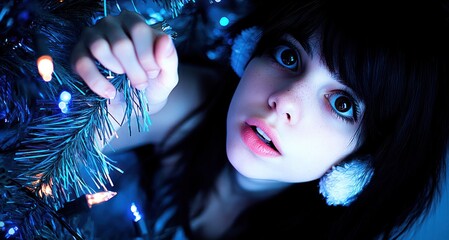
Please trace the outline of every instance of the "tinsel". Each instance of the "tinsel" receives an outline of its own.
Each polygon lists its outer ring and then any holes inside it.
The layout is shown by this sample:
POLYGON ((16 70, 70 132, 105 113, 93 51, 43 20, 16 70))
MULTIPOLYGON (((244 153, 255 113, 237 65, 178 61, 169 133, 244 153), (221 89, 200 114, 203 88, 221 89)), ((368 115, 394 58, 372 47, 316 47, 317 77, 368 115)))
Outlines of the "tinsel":
POLYGON ((190 2, 195 2, 195 0, 177 0, 179 1, 173 0, 153 0, 154 2, 158 4, 165 9, 171 11, 171 12, 173 16, 174 17, 178 16, 185 5, 186 4, 190 2))
MULTIPOLYGON (((81 228, 89 224, 76 225, 77 219, 66 219, 55 212, 66 203, 84 194, 106 189, 112 182, 109 176, 111 170, 120 170, 101 151, 95 140, 97 136, 105 143, 114 133, 107 109, 107 100, 99 97, 94 93, 72 72, 68 61, 72 47, 83 26, 88 26, 104 12, 104 0, 4 0, 0 5, 0 205, 0 234, 9 239, 79 239, 90 235, 81 228), (54 79, 49 82, 43 81, 38 73, 36 65, 37 51, 35 35, 44 36, 54 62, 54 79), (68 91, 72 96, 67 112, 62 112, 58 106, 61 91, 68 91), (97 187, 92 188, 89 181, 97 187)), ((110 81, 125 95, 126 109, 125 119, 115 119, 120 124, 130 119, 133 112, 140 116, 136 122, 140 130, 146 130, 150 123, 145 96, 141 92, 131 87, 125 75, 117 75, 110 81)), ((157 1, 177 14, 186 1, 157 1)), ((100 70, 106 71, 99 65, 100 70)))

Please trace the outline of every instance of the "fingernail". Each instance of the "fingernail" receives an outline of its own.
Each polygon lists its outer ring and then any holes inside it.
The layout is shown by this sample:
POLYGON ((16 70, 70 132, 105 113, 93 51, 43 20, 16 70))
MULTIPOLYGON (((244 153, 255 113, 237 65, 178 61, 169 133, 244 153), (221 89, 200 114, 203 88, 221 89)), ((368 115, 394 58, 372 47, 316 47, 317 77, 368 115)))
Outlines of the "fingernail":
POLYGON ((105 92, 106 98, 110 99, 114 99, 116 95, 116 90, 111 88, 108 89, 107 88, 105 92))

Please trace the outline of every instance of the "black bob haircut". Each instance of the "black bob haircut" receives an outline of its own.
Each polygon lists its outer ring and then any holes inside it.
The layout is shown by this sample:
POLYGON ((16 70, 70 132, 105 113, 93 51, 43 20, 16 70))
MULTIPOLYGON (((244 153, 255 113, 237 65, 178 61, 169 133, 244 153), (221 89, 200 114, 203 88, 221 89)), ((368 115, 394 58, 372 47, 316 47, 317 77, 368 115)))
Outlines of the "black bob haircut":
POLYGON ((251 26, 262 27, 263 33, 253 56, 259 55, 286 33, 292 34, 305 48, 310 51, 309 40, 316 33, 320 38, 320 50, 324 60, 331 72, 338 75, 363 101, 366 106, 362 121, 358 148, 346 160, 359 156, 370 155, 374 174, 369 184, 354 203, 348 207, 333 229, 331 235, 337 239, 363 239, 381 237, 386 239, 395 238, 417 221, 429 210, 433 201, 438 199, 441 180, 444 176, 449 130, 449 4, 438 1, 415 2, 374 1, 364 2, 340 1, 292 1, 282 0, 268 3, 254 2, 254 11, 234 26, 234 33, 251 26))

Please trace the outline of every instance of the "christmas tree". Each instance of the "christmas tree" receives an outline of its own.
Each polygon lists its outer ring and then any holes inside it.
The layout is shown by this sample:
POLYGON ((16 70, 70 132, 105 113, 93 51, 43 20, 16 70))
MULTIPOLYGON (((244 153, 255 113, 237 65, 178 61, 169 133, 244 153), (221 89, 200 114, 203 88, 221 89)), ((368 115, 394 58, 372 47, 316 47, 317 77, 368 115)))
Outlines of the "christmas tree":
MULTIPOLYGON (((109 176, 110 171, 118 170, 113 161, 103 154, 100 147, 94 140, 98 137, 105 143, 114 133, 107 108, 107 100, 99 97, 89 89, 72 71, 68 60, 73 46, 82 30, 81 26, 90 26, 97 20, 107 15, 113 4, 120 11, 118 2, 111 3, 104 0, 6 0, 0 3, 0 177, 0 228, 2 237, 10 239, 87 239, 91 233, 90 224, 71 217, 71 213, 88 208, 99 201, 106 201, 116 194, 107 190, 113 183, 109 176), (92 181, 97 188, 92 188, 86 181, 92 181)), ((100 69, 111 78, 111 82, 124 94, 126 105, 125 119, 115 119, 120 124, 128 121, 133 113, 138 112, 138 118, 135 122, 142 131, 148 128, 151 123, 148 115, 145 96, 139 91, 129 86, 126 75, 112 75, 99 65, 100 69)), ((164 23, 164 18, 177 16, 187 1, 167 1, 155 0, 154 2, 167 11, 165 16, 148 20, 169 29, 164 23)))

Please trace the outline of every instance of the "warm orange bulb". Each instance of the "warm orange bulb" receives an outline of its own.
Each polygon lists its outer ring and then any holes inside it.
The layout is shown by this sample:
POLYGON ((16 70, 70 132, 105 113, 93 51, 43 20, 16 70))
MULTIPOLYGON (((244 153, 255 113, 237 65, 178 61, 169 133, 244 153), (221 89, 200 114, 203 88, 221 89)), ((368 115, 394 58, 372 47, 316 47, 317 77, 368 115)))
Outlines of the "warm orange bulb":
POLYGON ((109 200, 117 194, 116 192, 108 191, 106 192, 100 192, 92 194, 86 194, 86 198, 88 203, 89 208, 90 208, 94 205, 104 202, 105 202, 109 200))
POLYGON ((51 81, 54 69, 52 57, 48 55, 43 55, 37 59, 37 64, 39 73, 45 82, 46 81, 51 81))

